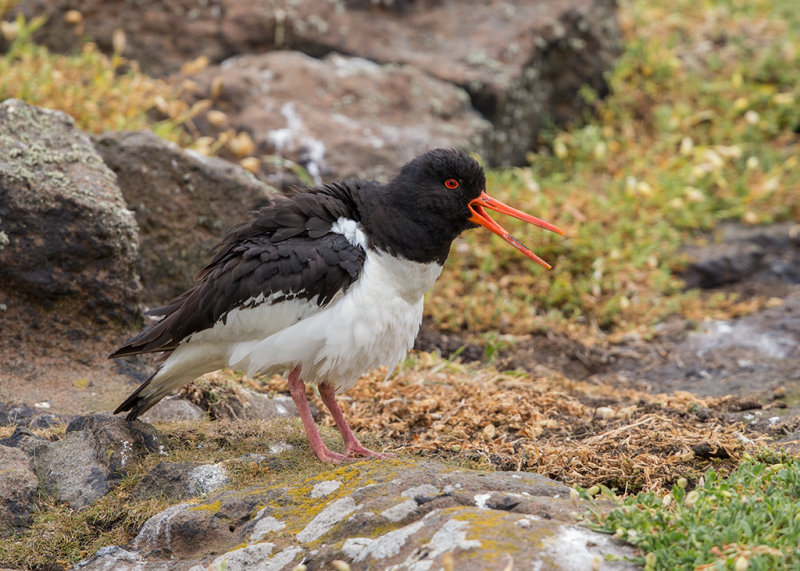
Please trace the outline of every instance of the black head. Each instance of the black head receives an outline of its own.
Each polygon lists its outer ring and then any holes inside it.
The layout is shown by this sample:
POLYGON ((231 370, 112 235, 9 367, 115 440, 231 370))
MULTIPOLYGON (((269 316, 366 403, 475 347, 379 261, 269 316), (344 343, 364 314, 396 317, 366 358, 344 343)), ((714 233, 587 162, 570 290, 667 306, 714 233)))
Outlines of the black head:
POLYGON ((515 210, 486 195, 486 181, 484 171, 478 162, 463 151, 439 147, 420 155, 402 167, 398 175, 383 188, 369 216, 362 222, 366 223, 374 245, 393 254, 420 262, 445 261, 452 241, 464 230, 481 225, 488 228, 528 255, 537 258, 485 214, 484 207, 504 212, 554 231, 563 232, 540 220, 515 210))
POLYGON ((461 210, 462 218, 469 217, 468 203, 480 195, 486 188, 486 180, 483 168, 476 160, 463 151, 446 148, 437 148, 420 155, 403 166, 400 172, 390 184, 399 191, 406 190, 417 195, 418 199, 454 206, 452 214, 457 217, 456 211, 461 210))

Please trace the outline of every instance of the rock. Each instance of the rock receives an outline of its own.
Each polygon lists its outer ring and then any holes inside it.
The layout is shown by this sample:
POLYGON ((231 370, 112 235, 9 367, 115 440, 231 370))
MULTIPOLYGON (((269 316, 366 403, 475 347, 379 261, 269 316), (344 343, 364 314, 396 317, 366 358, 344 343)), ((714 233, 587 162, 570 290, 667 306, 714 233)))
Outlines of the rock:
POLYGON ((587 84, 602 96, 609 90, 602 75, 610 70, 621 51, 620 33, 614 0, 550 0, 534 2, 519 0, 499 4, 472 0, 450 0, 414 3, 404 10, 342 9, 335 3, 322 3, 311 0, 283 0, 279 10, 262 11, 243 5, 228 13, 221 25, 226 38, 235 38, 233 45, 254 51, 254 44, 267 49, 296 49, 315 56, 335 52, 361 57, 383 64, 389 63, 410 65, 432 76, 465 89, 469 94, 473 107, 492 123, 494 129, 486 156, 491 164, 522 164, 540 129, 549 122, 564 124, 579 119, 586 106, 580 97, 580 89, 587 84))
POLYGON ((80 416, 70 423, 63 438, 50 444, 46 450, 35 459, 35 466, 46 491, 60 501, 66 502, 74 509, 85 507, 104 495, 126 475, 128 463, 137 455, 143 452, 161 452, 164 448, 160 436, 153 428, 139 421, 129 422, 117 417, 96 414, 89 416, 80 416))
POLYGON ((0 537, 6 537, 26 526, 30 523, 31 515, 36 506, 38 486, 38 480, 30 465, 30 458, 26 452, 18 448, 14 448, 0 444, 0 537))
MULTIPOLYGON (((75 571, 79 570, 86 571, 141 571, 144 569, 152 569, 152 567, 146 567, 146 562, 138 552, 128 550, 115 545, 100 548, 91 559, 82 561, 71 568, 75 571)), ((160 567, 166 571, 167 567, 160 567)))
MULTIPOLYGON (((137 257, 137 226, 116 185, 116 178, 95 151, 87 135, 76 128, 72 119, 66 114, 35 107, 16 100, 8 100, 0 104, 0 230, 0 298, 22 299, 28 304, 49 310, 58 307, 61 317, 90 318, 97 324, 112 321, 128 323, 135 315, 139 289, 135 268, 137 257)), ((7 303, 9 310, 17 304, 7 303)))
MULTIPOLYGON (((618 343, 585 345, 579 340, 557 335, 543 335, 521 340, 498 360, 502 369, 523 368, 533 373, 544 364, 572 379, 581 379, 597 385, 612 383, 617 387, 627 387, 655 393, 689 392, 702 398, 728 396, 745 397, 752 402, 754 398, 764 402, 786 398, 800 382, 800 288, 791 285, 784 299, 772 299, 760 309, 748 315, 729 319, 706 319, 697 324, 682 318, 666 321, 656 328, 656 341, 644 341, 633 337, 618 343)), ((706 422, 710 412, 701 408, 698 412, 698 420, 706 422)), ((745 284, 759 284, 754 280, 747 280, 745 284)), ((791 396, 787 403, 793 404, 791 396)))
POLYGON ((768 398, 778 388, 800 384, 800 292, 789 296, 780 304, 740 318, 728 320, 708 320, 671 348, 671 357, 648 369, 648 379, 661 391, 689 391, 700 396, 748 395, 768 398))
POLYGON ((159 423, 186 420, 195 420, 208 417, 206 412, 198 406, 184 399, 175 396, 171 396, 163 399, 141 416, 140 420, 147 423, 159 423))
POLYGON ((26 428, 19 426, 14 431, 11 436, 0 439, 0 446, 18 448, 30 456, 36 456, 43 452, 49 446, 50 442, 46 439, 35 435, 26 428))
POLYGON ((277 458, 284 453, 294 449, 294 446, 285 441, 280 441, 269 443, 268 448, 263 451, 266 453, 246 453, 240 456, 239 460, 248 463, 252 463, 262 467, 266 467, 277 470, 283 469, 283 459, 277 458))
POLYGON ((176 463, 162 462, 157 465, 143 478, 132 492, 132 496, 137 499, 160 497, 165 497, 173 499, 183 499, 189 497, 204 496, 218 490, 227 484, 229 480, 225 469, 218 465, 207 465, 189 462, 176 463))
POLYGON ((424 150, 437 146, 456 146, 483 153, 491 126, 471 108, 468 95, 460 88, 432 77, 409 66, 379 65, 363 59, 332 55, 320 60, 298 52, 279 52, 241 56, 185 77, 184 97, 191 103, 203 99, 213 99, 214 110, 224 112, 228 118, 224 124, 216 126, 201 116, 194 123, 201 133, 216 136, 228 128, 249 133, 255 145, 251 154, 283 157, 303 166, 316 183, 323 179, 356 177, 384 179, 400 166, 424 150))
POLYGON ((622 558, 635 556, 635 551, 609 537, 577 526, 572 513, 582 511, 582 504, 570 498, 570 488, 535 474, 520 472, 485 473, 455 469, 428 461, 398 459, 380 462, 361 462, 325 469, 315 476, 287 487, 284 482, 215 495, 199 504, 177 504, 147 520, 128 551, 106 547, 84 563, 93 570, 102 558, 110 565, 109 553, 119 550, 125 562, 135 558, 146 569, 157 569, 168 562, 177 568, 242 570, 247 569, 293 569, 302 562, 308 569, 332 569, 337 559, 353 569, 436 569, 449 566, 467 570, 518 568, 563 569, 636 569, 622 558))
POLYGON ((793 284, 800 284, 800 225, 791 223, 754 227, 730 223, 722 225, 718 233, 718 239, 707 245, 687 247, 686 251, 694 260, 682 274, 687 288, 712 288, 744 281, 754 281, 793 284))
MULTIPOLYGON (((299 417, 296 406, 291 397, 284 395, 269 395, 241 387, 236 387, 235 390, 228 391, 215 395, 213 402, 207 399, 203 404, 208 407, 208 414, 212 419, 243 420, 262 420, 267 421, 282 418, 299 417)), ((312 414, 316 417, 317 409, 314 403, 310 403, 312 414)))
POLYGON ((268 421, 280 418, 299 417, 298 411, 294 402, 290 396, 282 395, 271 396, 248 389, 241 389, 244 397, 244 406, 240 418, 247 419, 259 419, 268 421))
POLYGON ((2 403, 0 406, 0 425, 26 425, 30 422, 37 411, 34 409, 25 405, 22 405, 10 403, 2 403))
POLYGON ((257 493, 242 494, 242 492, 224 494, 202 504, 194 504, 184 503, 173 506, 152 517, 146 522, 133 542, 133 547, 141 553, 152 558, 170 557, 180 559, 189 559, 208 554, 219 553, 243 542, 254 523, 254 516, 266 499, 264 495, 257 493))
POLYGON ((96 148, 109 168, 116 174, 122 193, 138 224, 141 256, 137 267, 144 286, 144 302, 152 304, 161 304, 180 294, 192 284, 194 275, 208 262, 208 250, 218 242, 227 228, 243 220, 248 212, 266 204, 275 191, 239 166, 215 157, 208 157, 183 149, 148 132, 108 132, 94 139, 96 148))
MULTIPOLYGON (((566 123, 579 119, 586 106, 579 93, 582 86, 587 84, 602 96, 608 91, 603 77, 622 50, 614 0, 514 0, 501 3, 472 0, 448 0, 386 3, 365 1, 265 0, 246 2, 219 0, 201 5, 183 0, 143 17, 127 9, 124 0, 62 0, 42 7, 40 0, 24 0, 16 9, 30 16, 46 11, 49 17, 36 39, 62 52, 73 48, 80 33, 93 38, 109 53, 115 29, 125 30, 127 40, 123 54, 137 60, 145 71, 157 75, 177 72, 186 61, 203 55, 216 64, 231 56, 287 49, 300 51, 317 58, 338 52, 384 64, 404 64, 468 91, 473 107, 492 123, 494 127, 486 157, 494 164, 522 164, 540 129, 548 122, 566 123), (80 24, 69 24, 63 16, 71 9, 83 12, 80 24)), ((313 100, 314 93, 297 94, 297 98, 313 100)), ((327 131, 312 132, 314 137, 327 136, 327 131)), ((464 132, 460 139, 468 142, 471 132, 464 132)))
POLYGON ((60 422, 59 416, 101 408, 119 395, 108 396, 120 380, 110 370, 114 364, 104 359, 112 344, 110 337, 125 335, 135 321, 141 290, 135 267, 138 259, 137 225, 131 212, 127 209, 113 172, 106 167, 86 134, 76 128, 71 118, 64 113, 45 110, 12 99, 0 104, 0 332, 0 376, 4 401, 35 403, 28 426, 47 427, 60 422))
MULTIPOLYGON (((214 559, 210 564, 210 568, 215 570, 219 569, 243 571, 249 569, 257 568, 270 570, 291 569, 291 564, 301 552, 300 547, 292 547, 286 548, 277 553, 273 553, 276 547, 273 543, 260 543, 241 548, 222 555, 214 559)), ((189 571, 205 571, 204 567, 195 566, 189 571)))
POLYGON ((0 403, 0 426, 13 424, 19 426, 26 426, 32 428, 48 428, 64 421, 60 416, 47 413, 42 413, 40 409, 35 408, 22 404, 0 403))

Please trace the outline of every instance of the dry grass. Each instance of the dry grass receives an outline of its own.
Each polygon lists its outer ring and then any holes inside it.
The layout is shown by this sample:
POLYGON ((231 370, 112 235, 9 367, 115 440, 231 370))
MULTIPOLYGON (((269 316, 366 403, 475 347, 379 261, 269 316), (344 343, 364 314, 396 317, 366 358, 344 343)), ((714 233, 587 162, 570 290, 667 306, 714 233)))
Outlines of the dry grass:
MULTIPOLYGON (((736 405, 731 398, 701 399, 689 394, 656 395, 569 380, 558 374, 536 377, 518 373, 502 373, 487 367, 462 365, 425 353, 417 355, 385 383, 379 371, 361 379, 354 388, 339 397, 339 401, 354 430, 366 431, 391 450, 434 457, 476 461, 494 469, 533 471, 571 485, 589 486, 600 484, 626 492, 670 487, 679 478, 696 479, 711 465, 724 472, 736 466, 740 453, 755 443, 742 438, 742 424, 726 422, 723 412, 736 405)), ((285 381, 276 377, 265 383, 270 390, 285 391, 285 381)), ((323 413, 321 422, 333 425, 330 416, 323 413)), ((766 438, 755 437, 756 443, 766 443, 766 438)), ((318 409, 325 410, 317 398, 318 409)))

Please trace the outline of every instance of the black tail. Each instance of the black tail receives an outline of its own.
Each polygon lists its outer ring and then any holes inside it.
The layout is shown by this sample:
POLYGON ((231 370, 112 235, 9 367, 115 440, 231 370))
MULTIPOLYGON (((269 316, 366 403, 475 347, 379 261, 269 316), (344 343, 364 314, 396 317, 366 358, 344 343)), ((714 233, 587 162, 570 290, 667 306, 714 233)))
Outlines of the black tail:
POLYGON ((170 327, 171 324, 165 319, 153 325, 127 341, 121 346, 109 355, 108 358, 114 358, 139 354, 144 353, 162 351, 172 351, 178 346, 173 332, 170 327))
POLYGON ((161 398, 161 396, 154 398, 146 396, 141 396, 140 393, 149 385, 160 369, 160 367, 145 381, 118 406, 114 412, 116 414, 126 411, 130 411, 125 420, 132 421, 156 404, 161 398))
POLYGON ((166 351, 171 351, 175 349, 180 341, 187 333, 179 328, 188 320, 174 314, 180 309, 193 290, 193 288, 163 306, 157 307, 145 312, 145 315, 155 317, 163 317, 161 320, 151 325, 137 335, 129 339, 121 346, 109 355, 108 358, 114 358, 151 352, 166 351))

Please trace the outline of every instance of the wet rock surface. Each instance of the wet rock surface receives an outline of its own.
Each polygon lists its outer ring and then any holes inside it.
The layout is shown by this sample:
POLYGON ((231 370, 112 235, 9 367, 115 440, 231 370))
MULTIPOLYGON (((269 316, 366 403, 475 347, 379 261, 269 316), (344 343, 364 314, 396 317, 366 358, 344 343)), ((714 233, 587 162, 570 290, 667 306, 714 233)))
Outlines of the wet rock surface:
POLYGON ((464 569, 502 568, 510 562, 517 566, 543 565, 541 569, 620 569, 635 568, 623 561, 607 562, 605 556, 630 557, 635 552, 606 536, 576 526, 571 512, 580 509, 580 502, 571 498, 567 487, 537 475, 523 472, 484 473, 450 468, 429 461, 395 460, 383 462, 364 462, 322 471, 315 477, 298 483, 294 488, 264 486, 215 495, 198 504, 177 504, 150 518, 129 547, 108 546, 75 567, 81 569, 99 569, 114 565, 138 564, 143 569, 175 568, 190 569, 291 569, 302 563, 309 569, 330 569, 336 560, 348 563, 352 569, 397 568, 439 568, 446 559, 464 569))
POLYGON ((696 324, 684 322, 674 324, 653 342, 634 339, 616 344, 586 346, 579 341, 556 335, 520 339, 498 357, 500 368, 519 368, 533 372, 545 369, 557 370, 570 378, 613 383, 618 386, 636 388, 655 393, 688 391, 699 396, 755 396, 763 400, 796 395, 800 384, 800 331, 798 327, 800 312, 800 290, 772 306, 743 317, 726 320, 709 320, 696 324))

